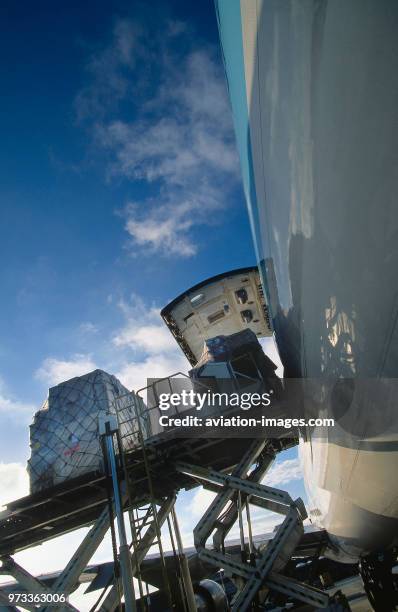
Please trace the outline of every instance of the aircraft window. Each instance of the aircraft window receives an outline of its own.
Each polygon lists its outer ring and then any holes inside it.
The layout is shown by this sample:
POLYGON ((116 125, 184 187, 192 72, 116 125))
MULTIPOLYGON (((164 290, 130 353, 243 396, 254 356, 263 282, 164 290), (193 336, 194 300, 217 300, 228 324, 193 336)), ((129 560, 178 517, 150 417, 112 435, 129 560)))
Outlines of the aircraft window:
POLYGON ((190 299, 192 306, 196 306, 201 303, 204 299, 204 294, 197 294, 197 295, 190 299))
POLYGON ((253 315, 252 311, 248 309, 249 310, 245 310, 241 311, 241 316, 242 320, 246 323, 250 323, 253 319, 253 315))
POLYGON ((213 323, 222 318, 226 315, 225 314, 223 310, 220 310, 208 316, 208 321, 210 324, 213 323))
POLYGON ((238 303, 241 304, 245 304, 248 300, 248 295, 246 289, 242 288, 234 292, 238 303))

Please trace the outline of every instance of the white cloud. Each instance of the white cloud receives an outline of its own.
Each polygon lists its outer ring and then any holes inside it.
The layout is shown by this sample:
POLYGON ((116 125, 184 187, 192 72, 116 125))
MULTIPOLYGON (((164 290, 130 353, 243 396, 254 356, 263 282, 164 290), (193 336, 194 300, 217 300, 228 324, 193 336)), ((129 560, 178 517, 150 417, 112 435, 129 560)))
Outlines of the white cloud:
POLYGON ((169 66, 163 66, 163 84, 149 103, 150 112, 145 113, 132 122, 114 120, 106 124, 97 125, 97 138, 102 145, 113 152, 115 157, 111 169, 113 173, 136 179, 143 179, 152 182, 160 179, 166 181, 168 185, 187 187, 192 178, 199 178, 199 185, 204 181, 200 174, 206 172, 206 179, 215 178, 215 172, 235 173, 238 169, 236 155, 232 137, 232 128, 222 72, 208 51, 193 52, 180 63, 178 72, 171 70, 169 66))
POLYGON ((200 519, 216 496, 216 494, 203 488, 204 487, 199 487, 195 492, 193 497, 189 505, 189 516, 195 520, 199 520, 200 519))
POLYGON ((8 419, 24 424, 30 423, 32 416, 37 408, 32 404, 28 402, 23 402, 16 398, 11 394, 7 390, 4 383, 0 378, 0 414, 2 419, 8 419))
POLYGON ((167 351, 176 347, 175 341, 168 329, 164 326, 155 324, 140 325, 133 321, 129 321, 127 325, 114 337, 114 344, 117 346, 129 345, 131 347, 135 347, 140 348, 149 353, 157 353, 167 351))
POLYGON ((101 150, 108 155, 108 178, 120 177, 130 180, 146 182, 151 188, 151 196, 125 207, 126 226, 133 252, 158 253, 165 256, 191 257, 197 253, 198 245, 193 232, 197 226, 215 223, 217 214, 227 206, 231 187, 236 184, 239 173, 229 104, 227 100, 225 80, 221 64, 212 48, 192 49, 192 35, 184 23, 169 21, 163 25, 161 36, 153 36, 143 25, 127 20, 121 20, 115 25, 110 43, 102 50, 93 55, 89 63, 89 85, 79 93, 76 102, 78 116, 87 120, 94 138, 96 154, 101 150), (173 41, 176 36, 184 37, 185 55, 175 54, 173 41), (120 103, 127 104, 133 119, 121 118, 120 103))
POLYGON ((148 215, 141 218, 137 208, 131 205, 126 209, 128 218, 125 227, 132 239, 134 244, 140 247, 146 247, 149 251, 156 252, 161 252, 167 255, 179 255, 185 257, 193 256, 197 251, 197 245, 186 235, 188 230, 194 225, 194 221, 186 218, 185 220, 176 206, 173 211, 169 210, 164 219, 165 209, 154 210, 148 215))
POLYGON ((126 322, 124 326, 116 332, 113 338, 113 344, 118 347, 127 347, 150 354, 160 354, 171 351, 174 352, 177 346, 173 337, 160 317, 159 309, 152 307, 147 307, 138 295, 132 294, 129 302, 121 301, 118 303, 120 308, 126 316, 126 322))
POLYGON ((181 371, 185 373, 190 367, 185 357, 177 345, 175 340, 160 317, 159 309, 154 306, 147 306, 139 296, 132 294, 129 301, 120 300, 119 306, 126 318, 126 324, 113 335, 113 345, 119 348, 126 348, 133 351, 133 358, 127 359, 118 369, 116 375, 124 385, 133 390, 137 390, 146 386, 148 378, 161 378, 181 371))
POLYGON ((61 358, 49 357, 45 359, 35 373, 35 378, 51 386, 58 384, 76 376, 85 374, 99 367, 98 361, 102 368, 117 376, 125 386, 131 389, 137 389, 146 386, 147 378, 162 377, 181 371, 185 372, 191 367, 161 318, 159 309, 153 305, 148 306, 139 296, 132 294, 129 300, 120 300, 118 305, 125 318, 125 324, 114 331, 111 337, 111 344, 107 343, 103 353, 94 358, 91 354, 76 354, 69 358, 61 358))
POLYGON ((51 386, 53 386, 77 376, 80 376, 96 369, 97 366, 90 355, 76 354, 69 360, 63 359, 59 359, 52 357, 46 358, 35 373, 35 378, 51 386))
POLYGON ((273 487, 280 487, 292 481, 301 479, 303 475, 300 465, 299 458, 289 459, 281 461, 276 461, 264 478, 262 482, 266 485, 273 487))
POLYGON ((82 322, 84 323, 80 324, 79 329, 80 333, 85 334, 93 334, 98 332, 98 327, 91 322, 82 322))
POLYGON ((0 462, 0 508, 9 502, 29 494, 29 481, 27 472, 25 466, 20 463, 6 463, 0 462))
POLYGON ((143 361, 131 362, 125 363, 115 374, 125 386, 131 390, 137 390, 146 387, 148 378, 162 378, 180 372, 185 373, 191 368, 183 354, 176 351, 168 354, 158 355, 153 355, 146 357, 143 361))
POLYGON ((149 252, 158 252, 165 255, 193 256, 197 251, 197 245, 192 236, 192 231, 196 226, 214 222, 215 215, 227 204, 228 185, 234 183, 238 172, 235 148, 233 143, 229 109, 226 99, 223 75, 209 52, 197 51, 188 55, 181 63, 178 73, 165 66, 163 83, 152 102, 150 118, 144 116, 132 122, 115 121, 97 128, 98 141, 113 154, 114 160, 111 166, 111 173, 136 180, 144 180, 149 183, 157 183, 159 190, 158 196, 146 201, 145 209, 141 210, 136 206, 126 206, 126 228, 135 246, 146 247, 149 252))
POLYGON ((141 33, 139 27, 130 20, 118 20, 113 27, 110 44, 92 54, 89 59, 86 66, 89 84, 80 91, 76 97, 75 108, 78 120, 82 120, 93 117, 102 117, 105 112, 115 108, 131 89, 130 76, 130 71, 134 68, 136 61, 142 50, 141 33))

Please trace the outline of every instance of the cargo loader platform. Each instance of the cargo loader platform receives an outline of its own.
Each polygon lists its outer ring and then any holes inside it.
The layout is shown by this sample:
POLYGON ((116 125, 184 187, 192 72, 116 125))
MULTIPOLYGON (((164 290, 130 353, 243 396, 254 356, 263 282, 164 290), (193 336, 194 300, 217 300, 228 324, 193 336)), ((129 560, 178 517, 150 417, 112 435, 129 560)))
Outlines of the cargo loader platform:
MULTIPOLYGON (((11 502, 6 506, 6 510, 0 513, 0 556, 12 554, 87 525, 92 524, 106 506, 107 498, 104 474, 98 471, 71 480, 45 491, 36 493, 11 502)), ((220 439, 216 438, 194 439, 173 438, 170 431, 168 434, 161 433, 145 441, 146 452, 153 478, 155 496, 161 498, 173 492, 198 486, 190 477, 176 471, 174 464, 178 462, 194 462, 204 467, 211 467, 219 471, 227 471, 237 464, 252 440, 248 438, 220 439)), ((128 476, 134 484, 137 506, 148 499, 149 494, 142 449, 138 448, 125 453, 125 458, 128 476)), ((277 442, 281 451, 297 443, 296 438, 287 437, 277 442)))

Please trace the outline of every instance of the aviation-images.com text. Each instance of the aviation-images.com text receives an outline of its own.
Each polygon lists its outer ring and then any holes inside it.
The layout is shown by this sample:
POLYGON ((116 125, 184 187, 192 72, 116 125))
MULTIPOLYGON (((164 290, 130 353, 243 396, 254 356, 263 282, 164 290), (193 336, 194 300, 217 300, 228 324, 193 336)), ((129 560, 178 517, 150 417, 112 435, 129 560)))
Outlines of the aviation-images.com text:
MULTIPOLYGON (((212 392, 212 391, 201 392, 183 390, 178 393, 160 393, 158 406, 160 410, 166 411, 172 408, 177 410, 182 407, 183 411, 190 408, 199 411, 209 408, 219 407, 223 409, 233 408, 247 411, 251 408, 262 408, 271 406, 272 391, 263 393, 239 393, 235 392, 229 393, 212 392)), ((296 418, 275 418, 263 415, 259 418, 243 418, 239 415, 228 417, 224 415, 213 417, 208 416, 204 419, 196 416, 179 414, 178 416, 163 415, 159 417, 159 424, 163 427, 241 427, 275 427, 289 429, 293 427, 318 426, 324 427, 334 426, 334 419, 318 418, 314 419, 296 418)))

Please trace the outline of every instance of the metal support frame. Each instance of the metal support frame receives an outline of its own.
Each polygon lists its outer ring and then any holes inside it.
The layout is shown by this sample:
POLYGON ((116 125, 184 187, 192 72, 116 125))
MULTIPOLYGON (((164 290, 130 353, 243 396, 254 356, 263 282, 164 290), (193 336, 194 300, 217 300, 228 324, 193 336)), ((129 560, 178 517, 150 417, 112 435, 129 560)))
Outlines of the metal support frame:
MULTIPOLYGON (((142 426, 145 418, 143 408, 144 402, 140 394, 141 389, 136 394, 132 393, 131 395, 134 405, 136 428, 134 432, 142 453, 142 458, 148 490, 148 496, 149 506, 148 510, 150 519, 155 530, 156 535, 153 539, 153 543, 157 544, 159 551, 164 585, 167 596, 169 606, 173 607, 171 588, 167 572, 165 559, 161 535, 161 526, 159 522, 157 507, 157 500, 155 495, 152 471, 146 449, 144 432, 142 426)), ((142 530, 145 525, 137 525, 133 515, 130 512, 130 523, 132 531, 134 554, 137 559, 137 551, 140 545, 138 541, 141 536, 142 530)), ((127 486, 127 490, 130 501, 130 505, 133 506, 134 493, 131 480, 128 475, 128 471, 122 452, 122 460, 127 486)), ((142 590, 142 583, 140 573, 140 562, 136 561, 136 573, 138 578, 140 594, 142 590)), ((116 403, 116 411, 119 427, 123 427, 123 422, 116 403)), ((129 432, 127 436, 131 435, 131 428, 127 428, 129 432)), ((163 494, 162 499, 166 498, 163 494)), ((169 497, 170 490, 167 495, 169 497)))
MULTIPOLYGON (((39 580, 33 576, 10 557, 2 557, 2 566, 0 569, 0 575, 8 575, 13 577, 18 585, 22 585, 18 592, 24 592, 38 594, 45 594, 53 592, 39 580)), ((6 593, 2 592, 0 598, 0 602, 6 604, 6 609, 13 608, 13 606, 10 606, 9 595, 6 593)), ((37 610, 37 606, 27 604, 22 606, 29 610, 37 610)))
MULTIPOLYGON (((102 541, 109 527, 109 514, 106 507, 96 522, 86 535, 67 565, 51 588, 48 587, 15 562, 11 557, 3 557, 0 569, 0 575, 11 575, 20 586, 19 592, 25 591, 31 593, 63 593, 70 594, 75 588, 80 576, 94 553, 102 541)), ((140 544, 131 558, 132 573, 136 575, 139 565, 144 559, 157 537, 158 531, 152 518, 145 523, 146 530, 141 539, 140 544)), ((99 609, 100 612, 114 612, 117 608, 119 602, 117 585, 113 584, 111 588, 99 609)), ((175 506, 175 496, 173 495, 162 501, 157 514, 158 527, 161 527, 175 506)), ((0 589, 0 609, 18 610, 9 603, 8 595, 4 590, 0 589)), ((60 606, 52 606, 51 610, 64 610, 70 612, 77 612, 76 608, 70 604, 64 603, 60 606)), ((28 610, 37 610, 37 606, 26 604, 17 604, 28 610)), ((40 609, 45 612, 51 608, 47 606, 40 609)), ((128 548, 129 557, 132 544, 128 548)))
MULTIPOLYGON (((140 465, 139 477, 148 483, 144 498, 135 492, 132 471, 133 461, 127 462, 120 442, 118 422, 114 415, 108 415, 100 424, 100 433, 113 486, 113 501, 109 495, 110 508, 114 507, 119 530, 119 558, 121 563, 123 587, 127 611, 135 612, 136 608, 133 586, 133 576, 140 577, 140 566, 152 545, 157 542, 168 588, 170 592, 164 558, 160 529, 166 520, 173 524, 186 599, 190 611, 196 609, 195 597, 174 509, 175 498, 174 491, 186 485, 189 476, 216 492, 217 496, 194 530, 194 540, 201 559, 226 570, 235 577, 243 578, 243 584, 233 604, 233 610, 247 610, 260 588, 266 586, 320 607, 327 598, 324 593, 298 583, 278 574, 290 556, 302 534, 302 520, 306 515, 301 500, 293 501, 287 493, 270 487, 264 487, 259 482, 271 464, 275 455, 271 441, 257 439, 241 448, 247 449, 230 475, 218 471, 181 462, 175 466, 170 460, 168 475, 176 480, 172 496, 169 489, 159 487, 160 475, 154 466, 153 456, 147 455, 141 424, 141 407, 137 405, 137 447, 130 453, 140 465), (247 562, 242 512, 245 508, 250 522, 249 503, 285 515, 285 520, 268 546, 261 554, 255 552, 249 528, 250 556, 251 564, 247 562), (128 545, 122 511, 129 509, 131 513, 143 499, 150 505, 140 524, 132 524, 132 543, 128 545), (223 554, 225 537, 238 518, 240 522, 241 544, 241 558, 223 554), (208 550, 205 544, 213 531, 215 550, 208 550), (125 486, 121 494, 121 480, 125 486), (119 456, 115 446, 117 441, 119 456), (227 510, 221 515, 227 505, 227 510)), ((102 475, 97 486, 99 494, 95 499, 97 520, 65 568, 50 589, 19 566, 9 556, 4 558, 3 567, 12 576, 29 592, 71 593, 79 582, 79 578, 112 523, 108 507, 103 510, 106 498, 104 491, 106 483, 111 481, 102 475)), ((96 604, 98 612, 114 612, 119 603, 120 579, 113 584, 111 579, 96 604)), ((234 464, 243 451, 235 452, 231 449, 231 463, 213 463, 214 456, 196 455, 196 460, 203 465, 216 465, 220 470, 234 464)), ((72 605, 64 603, 57 606, 58 610, 76 610, 72 605)), ((8 596, 0 588, 0 611, 8 596)), ((189 446, 187 452, 178 455, 190 461, 193 455, 189 446)), ((15 548, 4 550, 3 554, 13 554, 15 548)), ((47 604, 40 612, 50 610, 47 604)), ((55 507, 57 501, 48 500, 55 507)), ((26 609, 38 609, 27 605, 26 609)))
MULTIPOLYGON (((152 519, 140 542, 140 543, 132 557, 132 571, 133 575, 137 573, 140 564, 143 560, 151 547, 157 536, 157 528, 152 519)), ((116 586, 114 585, 109 592, 100 607, 98 612, 114 612, 118 604, 118 596, 116 586)), ((157 514, 157 520, 160 528, 175 505, 175 496, 171 496, 165 500, 164 500, 157 514)))
MULTIPOLYGON (((85 537, 72 557, 51 588, 48 587, 18 564, 9 556, 2 558, 2 566, 0 569, 0 575, 9 575, 15 579, 18 585, 18 592, 56 594, 62 593, 68 595, 74 590, 79 581, 79 577, 82 573, 96 550, 102 541, 109 527, 109 517, 107 509, 104 509, 100 516, 85 537)), ((76 609, 71 603, 63 603, 57 606, 41 606, 40 612, 47 612, 49 609, 54 610, 76 611, 76 609)), ((18 603, 18 606, 30 610, 38 610, 37 605, 22 604, 18 603)), ((7 594, 2 591, 0 601, 2 603, 9 602, 7 594)))
POLYGON ((109 466, 113 487, 113 495, 119 538, 119 561, 121 570, 123 591, 125 603, 125 608, 126 612, 136 612, 136 608, 131 559, 126 533, 123 512, 123 505, 121 496, 119 479, 116 460, 116 453, 114 445, 114 436, 118 431, 118 422, 115 415, 109 415, 104 422, 100 422, 99 427, 99 432, 104 441, 104 448, 105 462, 109 466))
MULTIPOLYGON (((329 601, 328 594, 280 574, 295 548, 303 533, 302 521, 307 515, 300 499, 294 501, 286 492, 259 484, 262 477, 271 464, 274 456, 272 443, 262 440, 254 440, 231 475, 181 461, 174 466, 178 473, 189 476, 218 494, 194 530, 195 545, 202 560, 217 567, 223 567, 225 571, 234 577, 240 588, 232 603, 232 612, 248 610, 260 591, 264 594, 271 589, 309 604, 315 608, 326 607, 329 601), (245 538, 242 514, 245 508, 248 513, 249 503, 285 516, 274 537, 264 550, 258 551, 253 547, 249 524, 249 539, 250 563, 245 552, 245 538), (241 546, 241 556, 224 555, 224 539, 236 521, 240 520, 241 546), (206 549, 206 542, 214 530, 215 550, 206 549), (228 503, 227 511, 221 514, 228 503)), ((0 573, 12 575, 26 591, 58 593, 63 592, 72 592, 87 564, 103 538, 110 524, 108 509, 105 508, 63 571, 50 589, 15 563, 11 557, 4 557, 0 573)), ((151 500, 147 514, 141 521, 138 538, 133 535, 133 542, 127 548, 132 575, 139 576, 140 566, 151 547, 160 537, 160 528, 168 518, 173 522, 179 556, 184 557, 181 540, 174 511, 175 495, 156 501, 150 486, 151 500)), ((115 511, 123 518, 123 509, 128 502, 127 491, 122 498, 120 492, 120 476, 117 472, 116 459, 113 447, 113 463, 111 450, 108 446, 109 461, 117 488, 115 495, 115 511)), ((111 587, 97 612, 114 612, 119 604, 118 584, 109 584, 104 593, 111 587)), ((190 609, 195 610, 195 600, 187 562, 180 562, 187 601, 190 609)), ((12 610, 5 592, 0 590, 0 609, 12 610)), ((71 604, 62 604, 55 609, 61 610, 76 610, 71 604)), ((150 469, 147 465, 147 477, 151 479, 150 469)), ((38 609, 33 606, 25 605, 26 609, 38 609)), ((47 612, 48 605, 42 611, 47 612)))
POLYGON ((6 593, 0 587, 0 612, 19 612, 17 608, 15 606, 11 605, 9 601, 8 594, 6 593))
MULTIPOLYGON (((223 551, 225 539, 227 535, 235 523, 239 513, 239 492, 235 493, 227 509, 222 517, 218 519, 216 529, 213 538, 213 545, 216 551, 223 551)), ((271 445, 267 444, 262 451, 256 468, 248 475, 247 480, 251 482, 258 482, 263 478, 275 459, 275 452, 271 445)), ((249 506, 250 496, 241 495, 241 503, 245 502, 246 506, 246 512, 250 515, 249 506)), ((249 542, 251 547, 252 537, 250 533, 249 542)), ((248 520, 249 529, 251 529, 250 520, 248 520)))
POLYGON ((197 609, 195 596, 193 587, 187 558, 184 552, 183 544, 176 514, 174 506, 171 513, 176 539, 178 552, 184 588, 189 612, 196 612, 197 609))
MULTIPOLYGON (((307 515, 302 499, 293 500, 287 492, 260 484, 256 481, 261 478, 253 477, 254 472, 249 473, 249 469, 264 450, 265 442, 255 441, 230 476, 213 470, 185 463, 176 464, 176 469, 219 492, 194 530, 194 542, 200 558, 206 562, 222 568, 233 576, 240 587, 232 602, 232 612, 244 612, 250 608, 261 588, 273 589, 318 608, 325 608, 329 602, 329 597, 324 592, 281 575, 277 572, 282 570, 292 555, 303 533, 303 521, 307 515), (242 500, 243 496, 246 501, 285 516, 284 520, 267 546, 250 559, 250 564, 243 553, 240 559, 220 551, 220 545, 214 550, 206 549, 206 543, 212 532, 216 529, 216 544, 223 544, 223 538, 239 518, 241 538, 244 546, 244 538, 242 516, 242 500), (220 520, 219 515, 230 500, 234 502, 220 520)), ((264 470, 268 469, 271 462, 268 456, 264 470)))
MULTIPOLYGON (((223 508, 233 498, 235 491, 230 488, 225 488, 215 499, 194 530, 194 543, 196 548, 203 546, 214 527, 213 526, 223 508), (209 524, 213 525, 209 532, 209 524)), ((257 458, 263 450, 266 444, 265 440, 255 440, 246 452, 239 463, 234 470, 231 477, 241 474, 246 474, 257 458)), ((196 477, 207 482, 212 483, 211 479, 208 478, 209 474, 209 470, 200 468, 184 463, 176 464, 176 470, 195 478, 196 477)), ((212 470, 211 473, 218 475, 218 473, 212 470)), ((217 476, 214 484, 218 485, 217 476)))
MULTIPOLYGON (((65 592, 70 593, 75 587, 79 577, 88 564, 93 555, 102 541, 109 527, 109 515, 107 509, 104 509, 102 513, 79 546, 67 565, 56 581, 53 588, 54 592, 65 592)), ((41 612, 48 612, 48 608, 44 608, 41 612)))

